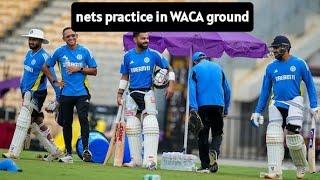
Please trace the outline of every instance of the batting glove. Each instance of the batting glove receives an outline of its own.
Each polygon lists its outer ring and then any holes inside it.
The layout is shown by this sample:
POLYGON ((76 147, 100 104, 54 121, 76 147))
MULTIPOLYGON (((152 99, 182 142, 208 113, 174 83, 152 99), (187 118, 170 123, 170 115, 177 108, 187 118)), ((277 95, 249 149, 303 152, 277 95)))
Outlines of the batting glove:
POLYGON ((252 113, 252 115, 250 119, 250 121, 251 125, 258 128, 260 124, 261 125, 262 125, 264 121, 264 117, 259 113, 252 113))

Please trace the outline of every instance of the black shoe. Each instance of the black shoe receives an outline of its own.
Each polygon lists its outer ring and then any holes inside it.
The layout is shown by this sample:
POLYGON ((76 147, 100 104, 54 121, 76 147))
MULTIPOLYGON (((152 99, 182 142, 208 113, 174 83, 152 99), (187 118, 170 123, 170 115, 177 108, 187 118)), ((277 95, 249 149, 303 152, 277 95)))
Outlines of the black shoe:
POLYGON ((87 149, 86 148, 83 152, 82 157, 83 157, 83 161, 87 162, 91 162, 92 160, 92 156, 91 152, 87 149))
POLYGON ((210 163, 209 168, 210 172, 215 173, 218 171, 218 167, 217 160, 218 159, 217 156, 217 152, 213 150, 214 151, 210 151, 209 154, 210 163))

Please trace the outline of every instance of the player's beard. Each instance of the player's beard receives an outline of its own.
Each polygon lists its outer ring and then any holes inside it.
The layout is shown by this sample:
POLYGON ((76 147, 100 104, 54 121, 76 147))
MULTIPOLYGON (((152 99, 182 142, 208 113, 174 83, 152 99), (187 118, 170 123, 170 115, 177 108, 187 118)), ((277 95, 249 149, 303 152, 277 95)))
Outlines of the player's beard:
POLYGON ((32 50, 36 50, 40 48, 40 44, 34 43, 29 43, 29 48, 32 50))
POLYGON ((144 42, 146 43, 142 43, 138 44, 138 47, 142 49, 147 49, 148 47, 148 42, 144 42))

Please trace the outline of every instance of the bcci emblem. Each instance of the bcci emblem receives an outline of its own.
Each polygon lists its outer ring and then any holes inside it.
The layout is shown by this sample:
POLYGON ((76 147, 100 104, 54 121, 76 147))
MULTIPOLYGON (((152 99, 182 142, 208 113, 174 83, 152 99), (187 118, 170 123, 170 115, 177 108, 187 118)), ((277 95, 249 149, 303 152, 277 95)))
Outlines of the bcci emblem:
POLYGON ((295 66, 291 66, 290 69, 291 72, 295 72, 296 71, 296 67, 295 66))
POLYGON ((149 63, 150 61, 149 57, 145 57, 144 60, 145 63, 149 63))
POLYGON ((82 56, 83 55, 79 54, 76 56, 77 60, 82 60, 82 56))
POLYGON ((32 58, 31 65, 35 65, 36 61, 37 60, 33 59, 32 58))

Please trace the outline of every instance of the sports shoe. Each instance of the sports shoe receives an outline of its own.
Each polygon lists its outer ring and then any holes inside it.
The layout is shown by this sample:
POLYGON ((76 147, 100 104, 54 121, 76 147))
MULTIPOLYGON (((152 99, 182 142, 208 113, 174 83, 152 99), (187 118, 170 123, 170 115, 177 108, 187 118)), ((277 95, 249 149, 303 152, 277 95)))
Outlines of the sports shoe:
POLYGON ((217 156, 217 152, 213 150, 214 151, 210 151, 209 153, 209 157, 210 161, 209 168, 210 172, 215 173, 218 171, 217 156))
POLYGON ((157 164, 153 161, 152 161, 147 165, 147 169, 150 170, 156 170, 157 168, 157 164))
POLYGON ((92 153, 87 149, 86 148, 83 152, 82 157, 83 157, 83 161, 87 162, 91 162, 92 160, 92 153))
POLYGON ((264 177, 262 178, 266 179, 281 180, 282 180, 282 174, 280 174, 272 172, 273 173, 266 173, 260 174, 260 177, 264 177))
POLYGON ((297 167, 296 176, 297 179, 303 179, 304 176, 306 171, 306 167, 297 167))
POLYGON ((3 153, 2 156, 4 158, 18 159, 18 157, 14 156, 12 153, 8 152, 7 153, 3 153))
POLYGON ((198 169, 197 168, 196 172, 203 173, 210 173, 210 172, 209 168, 202 168, 202 167, 198 169))
POLYGON ((45 155, 43 158, 44 161, 51 161, 56 160, 63 155, 62 151, 58 150, 57 150, 55 154, 53 154, 45 155))
POLYGON ((59 162, 66 163, 73 163, 73 159, 71 154, 67 154, 63 157, 59 158, 59 162))

